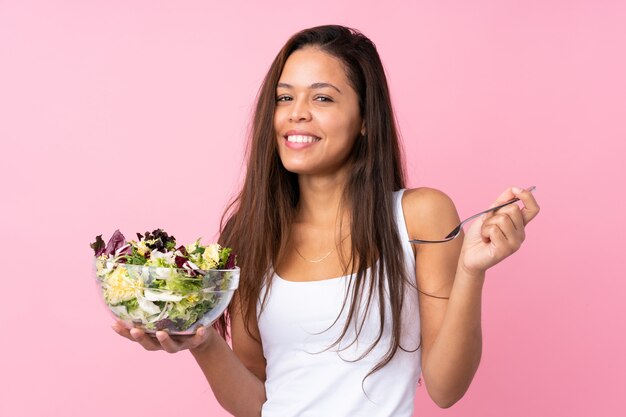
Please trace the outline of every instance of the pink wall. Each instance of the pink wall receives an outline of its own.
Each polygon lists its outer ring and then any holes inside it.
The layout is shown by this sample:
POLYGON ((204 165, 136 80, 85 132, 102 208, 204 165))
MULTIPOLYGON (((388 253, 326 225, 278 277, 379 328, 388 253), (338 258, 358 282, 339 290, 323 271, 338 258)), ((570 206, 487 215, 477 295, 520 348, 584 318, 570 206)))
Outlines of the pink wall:
POLYGON ((275 53, 289 35, 301 28, 332 22, 358 27, 375 41, 385 64, 405 144, 412 186, 426 185, 444 190, 455 200, 462 217, 489 205, 507 185, 538 186, 536 195, 544 211, 529 227, 527 243, 517 255, 490 271, 484 299, 485 351, 481 367, 467 396, 449 411, 436 410, 422 387, 416 399, 416 416, 618 415, 624 413, 626 357, 623 256, 626 114, 626 8, 623 1, 375 1, 317 2, 30 1, 0 1, 0 111, 1 251, 5 267, 0 295, 0 416, 167 416, 181 413, 224 416, 189 354, 148 353, 115 335, 91 281, 89 241, 97 234, 110 235, 116 227, 128 234, 162 226, 182 240, 214 239, 220 213, 240 178, 245 134, 256 90, 275 53))

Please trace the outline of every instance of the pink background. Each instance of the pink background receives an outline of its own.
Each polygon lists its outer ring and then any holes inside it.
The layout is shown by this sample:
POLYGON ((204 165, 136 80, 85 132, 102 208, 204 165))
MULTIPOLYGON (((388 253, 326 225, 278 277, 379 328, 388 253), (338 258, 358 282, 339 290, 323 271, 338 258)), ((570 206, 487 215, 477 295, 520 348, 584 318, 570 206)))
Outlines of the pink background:
POLYGON ((115 335, 92 282, 90 243, 98 233, 108 237, 117 227, 128 235, 162 226, 184 243, 201 236, 208 242, 214 240, 220 214, 241 179, 244 140, 257 88, 277 50, 294 31, 319 24, 338 23, 359 28, 375 41, 386 67, 406 150, 411 185, 441 188, 453 198, 462 217, 488 206, 507 185, 534 186, 543 212, 528 228, 528 239, 519 254, 490 270, 484 296, 484 359, 468 395, 450 410, 437 410, 421 386, 416 397, 416 416, 623 415, 626 367, 624 246, 626 101, 626 9, 624 1, 320 1, 311 2, 25 1, 0 1, 0 151, 2 284, 0 291, 0 416, 168 416, 178 414, 225 416, 189 354, 149 353, 115 335))

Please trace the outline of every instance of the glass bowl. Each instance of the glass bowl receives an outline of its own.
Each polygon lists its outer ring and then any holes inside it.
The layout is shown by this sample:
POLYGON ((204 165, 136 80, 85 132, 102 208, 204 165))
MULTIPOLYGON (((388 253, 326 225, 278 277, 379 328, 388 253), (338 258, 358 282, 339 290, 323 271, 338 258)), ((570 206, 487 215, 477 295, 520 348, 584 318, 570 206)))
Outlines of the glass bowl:
POLYGON ((199 326, 210 326, 227 308, 239 283, 239 268, 232 269, 210 270, 199 273, 190 270, 177 268, 136 265, 96 259, 95 264, 96 283, 102 300, 111 314, 129 328, 135 327, 143 329, 146 333, 154 333, 158 330, 164 330, 172 334, 193 334, 199 326))

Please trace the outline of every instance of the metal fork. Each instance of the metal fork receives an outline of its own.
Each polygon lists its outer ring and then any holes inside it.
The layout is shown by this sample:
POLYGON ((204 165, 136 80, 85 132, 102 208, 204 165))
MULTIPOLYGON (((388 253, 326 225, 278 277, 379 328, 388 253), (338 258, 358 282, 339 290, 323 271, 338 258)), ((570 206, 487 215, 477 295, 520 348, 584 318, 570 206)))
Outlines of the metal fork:
MULTIPOLYGON (((422 244, 427 243, 444 243, 452 240, 459 236, 463 225, 469 221, 479 216, 490 212, 495 211, 503 207, 516 202, 519 201, 519 198, 515 198, 499 205, 486 210, 476 214, 464 220, 456 227, 442 240, 432 240, 410 239, 409 242, 412 243, 422 244)), ((532 192, 536 189, 536 186, 532 186, 526 190, 532 192)))

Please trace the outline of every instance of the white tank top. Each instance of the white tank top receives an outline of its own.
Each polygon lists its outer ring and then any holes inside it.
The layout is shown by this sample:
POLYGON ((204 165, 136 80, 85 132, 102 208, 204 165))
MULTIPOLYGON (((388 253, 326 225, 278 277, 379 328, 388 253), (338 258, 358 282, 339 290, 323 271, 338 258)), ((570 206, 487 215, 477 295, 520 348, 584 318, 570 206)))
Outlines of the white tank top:
MULTIPOLYGON (((398 349, 392 360, 384 367, 363 380, 367 374, 382 358, 389 348, 391 325, 387 320, 381 341, 364 359, 354 361, 369 348, 379 331, 380 324, 378 296, 375 295, 358 340, 354 341, 355 330, 353 324, 339 345, 327 350, 338 338, 346 320, 350 300, 336 323, 344 302, 347 285, 354 276, 347 276, 312 282, 287 282, 275 273, 265 308, 257 319, 267 364, 265 385, 267 400, 262 407, 262 417, 412 417, 413 403, 421 368, 420 327, 417 293, 414 287, 407 287, 403 310, 401 347, 409 352, 398 349)), ((408 236, 401 204, 403 190, 394 193, 396 222, 402 244, 407 276, 415 283, 415 260, 408 236)), ((390 309, 387 304, 386 318, 390 321, 390 309)), ((362 313, 356 323, 361 323, 362 313)), ((262 300, 266 288, 261 293, 262 300)))

